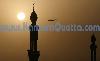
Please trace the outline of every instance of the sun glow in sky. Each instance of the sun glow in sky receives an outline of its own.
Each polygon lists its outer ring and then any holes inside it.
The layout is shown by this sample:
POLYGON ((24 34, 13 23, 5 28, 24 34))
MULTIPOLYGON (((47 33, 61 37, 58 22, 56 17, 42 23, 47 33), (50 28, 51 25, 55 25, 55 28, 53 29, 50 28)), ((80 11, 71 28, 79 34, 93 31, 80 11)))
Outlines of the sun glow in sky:
POLYGON ((20 21, 24 21, 25 17, 25 13, 23 12, 19 12, 17 16, 17 17, 20 21))

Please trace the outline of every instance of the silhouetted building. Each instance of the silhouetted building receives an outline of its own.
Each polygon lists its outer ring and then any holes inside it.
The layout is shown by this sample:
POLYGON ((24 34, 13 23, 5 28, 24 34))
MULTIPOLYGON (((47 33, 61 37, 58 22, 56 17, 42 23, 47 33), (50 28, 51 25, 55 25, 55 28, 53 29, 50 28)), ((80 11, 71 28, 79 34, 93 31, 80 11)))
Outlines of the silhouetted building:
POLYGON ((94 34, 91 36, 91 42, 92 42, 90 46, 91 52, 91 61, 96 61, 96 47, 97 49, 96 42, 96 38, 94 34))
MULTIPOLYGON (((34 11, 34 6, 33 6, 33 12, 31 13, 30 20, 31 20, 32 24, 30 25, 30 49, 28 50, 29 61, 38 61, 38 59, 40 55, 40 51, 37 51, 37 40, 38 40, 38 31, 32 29, 34 28, 34 26, 36 26, 36 22, 38 18, 36 12, 34 11)), ((34 4, 33 4, 34 5, 34 4)))

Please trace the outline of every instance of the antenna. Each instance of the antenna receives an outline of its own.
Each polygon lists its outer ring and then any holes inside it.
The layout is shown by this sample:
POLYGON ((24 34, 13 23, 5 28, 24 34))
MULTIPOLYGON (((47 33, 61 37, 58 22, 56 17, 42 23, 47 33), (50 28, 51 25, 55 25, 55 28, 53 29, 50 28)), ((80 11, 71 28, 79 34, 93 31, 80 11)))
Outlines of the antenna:
POLYGON ((34 7, 35 3, 33 3, 33 10, 34 12, 34 7))

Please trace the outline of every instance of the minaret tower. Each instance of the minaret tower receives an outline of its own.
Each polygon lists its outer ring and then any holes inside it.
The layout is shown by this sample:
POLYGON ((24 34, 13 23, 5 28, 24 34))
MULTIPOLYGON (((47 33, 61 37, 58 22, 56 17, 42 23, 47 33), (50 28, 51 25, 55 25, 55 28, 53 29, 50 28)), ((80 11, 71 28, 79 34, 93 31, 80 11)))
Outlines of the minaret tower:
POLYGON ((94 34, 91 36, 91 42, 92 42, 90 46, 91 52, 91 61, 96 61, 96 47, 97 49, 96 42, 96 38, 94 34))
POLYGON ((34 3, 33 5, 33 12, 31 14, 30 19, 32 23, 29 28, 30 28, 30 49, 28 51, 29 61, 38 61, 38 59, 40 55, 40 51, 37 50, 37 46, 38 34, 38 29, 37 31, 35 30, 34 29, 35 25, 36 27, 36 22, 38 18, 36 12, 34 10, 34 3))

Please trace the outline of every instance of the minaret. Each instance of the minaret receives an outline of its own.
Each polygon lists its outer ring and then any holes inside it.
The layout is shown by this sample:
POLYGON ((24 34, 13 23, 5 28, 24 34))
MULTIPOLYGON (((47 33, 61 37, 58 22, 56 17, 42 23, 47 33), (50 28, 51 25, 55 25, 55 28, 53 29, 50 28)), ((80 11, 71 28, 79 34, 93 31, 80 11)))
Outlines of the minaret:
POLYGON ((36 22, 38 18, 36 12, 34 10, 34 3, 33 5, 33 12, 31 14, 30 19, 32 23, 29 28, 30 28, 30 49, 28 51, 29 61, 38 61, 38 59, 40 55, 40 51, 37 50, 37 46, 38 34, 38 30, 34 30, 35 25, 36 27, 36 22))
POLYGON ((96 38, 94 34, 91 36, 91 42, 92 42, 90 46, 91 52, 91 61, 96 61, 96 47, 97 49, 96 42, 96 38))

